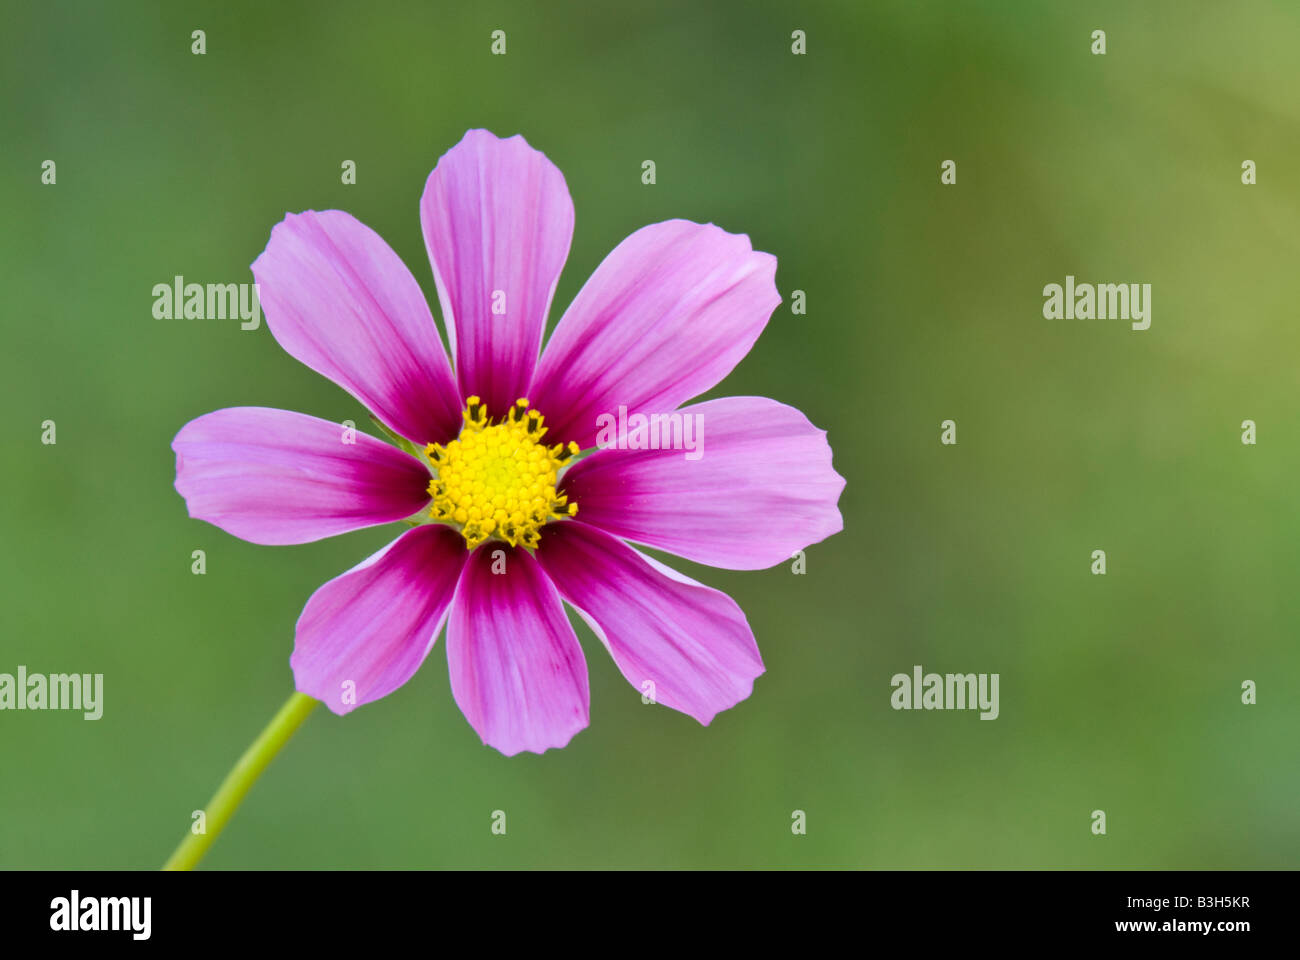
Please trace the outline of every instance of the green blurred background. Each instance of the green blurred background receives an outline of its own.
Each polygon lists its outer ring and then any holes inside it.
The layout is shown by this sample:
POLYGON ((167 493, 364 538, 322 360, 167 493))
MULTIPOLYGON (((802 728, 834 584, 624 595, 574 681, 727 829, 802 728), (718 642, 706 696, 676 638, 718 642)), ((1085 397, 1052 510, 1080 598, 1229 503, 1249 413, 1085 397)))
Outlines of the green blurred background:
POLYGON ((309 593, 395 535, 385 527, 298 547, 253 547, 188 516, 173 486, 172 436, 189 418, 226 405, 270 405, 369 424, 355 400, 237 321, 154 320, 151 287, 178 274, 197 282, 241 282, 286 210, 344 208, 385 236, 437 306, 418 221, 418 199, 433 162, 471 127, 523 134, 565 173, 578 218, 551 323, 608 250, 641 224, 676 217, 716 222, 777 256, 782 304, 751 354, 714 394, 764 394, 797 406, 829 433, 844 491, 845 532, 808 550, 807 575, 680 568, 732 594, 747 612, 768 666, 752 697, 705 728, 670 710, 644 706, 585 627, 593 721, 565 750, 508 759, 482 745, 451 699, 442 642, 407 687, 342 719, 319 709, 263 778, 204 863, 210 867, 645 866, 1298 867, 1300 520, 1296 277, 1300 139, 1300 6, 1290 2, 932 3, 537 4, 25 4, 4 10, 0 253, 5 273, 0 495, 0 672, 103 672, 104 718, 52 712, 0 713, 0 866, 158 867, 229 767, 291 690, 292 627, 309 593), (1044 321, 1041 288, 1071 273, 1081 281, 1153 283, 1152 329, 1134 333, 1124 321, 1044 321), (891 710, 890 677, 912 668, 1001 674, 1001 716, 891 710), (940 421, 957 420, 959 444, 940 446, 940 421), (939 185, 942 160, 958 161, 957 186, 939 185), (1108 575, 1089 574, 1092 550, 1107 550, 1108 575), (507 31, 507 55, 489 55, 492 30, 507 31), (1107 30, 1107 55, 1090 55, 1092 30, 1107 30), (1239 442, 1245 418, 1258 422, 1258 446, 1239 442), (1258 185, 1240 184, 1242 160, 1258 163, 1258 185), (791 30, 807 31, 807 55, 791 55, 791 30), (808 835, 791 835, 792 810, 807 811, 808 835), (207 55, 191 55, 191 30, 206 30, 207 55), (57 446, 39 443, 44 419, 57 421, 57 446), (1106 810, 1108 835, 1090 833, 1092 810, 1106 810), (207 551, 207 575, 190 574, 193 549, 207 551), (43 160, 57 161, 57 185, 39 183, 43 160), (807 315, 790 313, 792 290, 807 291, 807 315), (340 163, 357 162, 357 185, 340 184, 340 163), (494 809, 507 811, 507 836, 490 833, 494 809), (1258 683, 1258 705, 1239 702, 1245 679, 1258 683), (656 160, 657 185, 640 183, 644 159, 656 160))

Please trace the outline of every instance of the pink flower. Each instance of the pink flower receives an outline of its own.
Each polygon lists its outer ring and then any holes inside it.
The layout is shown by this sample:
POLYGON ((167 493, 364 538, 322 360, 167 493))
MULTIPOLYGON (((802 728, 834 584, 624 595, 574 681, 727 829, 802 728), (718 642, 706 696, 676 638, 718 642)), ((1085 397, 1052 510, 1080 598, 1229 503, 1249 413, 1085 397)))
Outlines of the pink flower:
POLYGON ((717 227, 675 219, 636 230, 606 257, 566 311, 540 357, 545 320, 571 242, 574 208, 561 172, 519 136, 503 140, 476 129, 439 160, 421 196, 421 222, 454 361, 454 370, 414 276, 379 236, 345 212, 329 211, 286 215, 252 266, 269 329, 287 353, 346 389, 417 454, 303 414, 252 406, 217 410, 185 424, 176 437, 177 487, 191 514, 255 544, 294 544, 420 515, 421 523, 311 595, 297 623, 292 665, 297 688, 341 714, 386 695, 412 678, 445 624, 452 695, 482 740, 507 755, 564 746, 589 720, 587 664, 561 603, 566 600, 590 625, 630 684, 703 723, 747 697, 764 667, 747 619, 732 598, 676 572, 630 546, 628 540, 716 567, 747 570, 772 566, 843 528, 837 502, 845 481, 833 470, 826 436, 793 408, 759 397, 733 397, 681 406, 721 381, 749 351, 780 299, 774 284, 776 260, 717 227), (597 445, 599 429, 622 408, 631 414, 675 412, 707 428, 707 443, 693 460, 680 449, 599 449, 569 464, 571 455, 597 445))

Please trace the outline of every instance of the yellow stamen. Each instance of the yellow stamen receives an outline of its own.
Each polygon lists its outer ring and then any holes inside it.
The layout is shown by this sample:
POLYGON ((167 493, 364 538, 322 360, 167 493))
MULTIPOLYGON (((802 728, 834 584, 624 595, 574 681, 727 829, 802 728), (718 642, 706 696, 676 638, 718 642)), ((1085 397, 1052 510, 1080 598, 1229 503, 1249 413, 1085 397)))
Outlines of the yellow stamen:
POLYGON ((519 398, 500 422, 492 423, 479 396, 469 396, 463 414, 464 425, 458 438, 445 445, 429 444, 425 452, 435 472, 428 489, 434 500, 429 510, 433 519, 457 525, 471 550, 492 536, 513 546, 538 547, 541 527, 552 520, 575 516, 578 508, 556 489, 558 471, 579 449, 576 443, 547 445, 540 442, 547 431, 542 414, 528 408, 528 399, 519 398))

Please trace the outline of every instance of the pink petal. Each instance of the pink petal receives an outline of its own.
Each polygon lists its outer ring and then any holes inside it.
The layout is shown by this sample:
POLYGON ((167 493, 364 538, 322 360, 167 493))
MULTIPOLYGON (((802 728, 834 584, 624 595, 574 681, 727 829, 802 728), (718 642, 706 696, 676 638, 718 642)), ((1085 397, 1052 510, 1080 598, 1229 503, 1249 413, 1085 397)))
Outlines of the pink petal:
POLYGON ((733 569, 760 569, 788 560, 792 554, 843 529, 837 502, 846 481, 832 468, 832 455, 825 432, 814 427, 800 411, 767 398, 732 397, 680 408, 679 415, 698 416, 703 429, 698 459, 688 460, 684 449, 637 450, 603 449, 575 463, 562 480, 562 489, 578 507, 578 518, 615 534, 708 565, 733 569))
POLYGON ((375 232, 344 212, 330 211, 291 214, 273 228, 268 246, 252 265, 268 326, 280 345, 296 359, 342 386, 395 432, 420 444, 447 441, 458 433, 462 406, 442 344, 420 288, 402 261, 375 232))
POLYGON ((575 214, 563 175, 542 153, 531 148, 520 135, 501 140, 486 130, 471 130, 441 158, 428 179, 421 201, 421 223, 455 360, 461 396, 479 395, 499 417, 517 399, 525 395, 536 364, 546 317, 571 241, 575 214), (504 314, 494 311, 494 292, 504 295, 504 314))
POLYGON ((298 413, 256 406, 220 409, 194 419, 180 430, 171 445, 176 454, 176 489, 186 501, 190 516, 210 522, 228 533, 254 543, 278 545, 302 543, 411 516, 428 503, 429 472, 417 459, 358 430, 350 434, 339 424, 298 413))
POLYGON ((765 671, 760 654, 743 612, 731 598, 663 566, 602 531, 580 522, 564 521, 547 525, 537 557, 565 600, 575 607, 605 644, 625 678, 644 695, 652 689, 655 701, 690 715, 706 726, 716 714, 749 697, 754 679, 765 671))
POLYGON ((448 655, 452 693, 465 716, 485 743, 510 756, 524 750, 540 753, 551 747, 562 747, 589 722, 589 698, 586 661, 554 587, 529 552, 490 541, 470 556, 458 585, 448 628, 448 655))
POLYGON ((616 414, 621 404, 631 411, 668 411, 714 386, 748 353, 780 299, 774 284, 776 261, 770 254, 754 252, 747 236, 730 234, 714 226, 676 220, 646 226, 628 237, 606 257, 569 307, 547 345, 528 397, 547 418, 550 442, 576 441, 584 449, 593 443, 600 413, 616 414))
POLYGON ((355 567, 321 586, 309 599, 297 623, 294 650, 290 660, 297 690, 323 701, 336 714, 346 714, 360 705, 379 699, 406 683, 424 661, 443 625, 467 553, 461 536, 445 524, 425 524, 412 529, 355 567))

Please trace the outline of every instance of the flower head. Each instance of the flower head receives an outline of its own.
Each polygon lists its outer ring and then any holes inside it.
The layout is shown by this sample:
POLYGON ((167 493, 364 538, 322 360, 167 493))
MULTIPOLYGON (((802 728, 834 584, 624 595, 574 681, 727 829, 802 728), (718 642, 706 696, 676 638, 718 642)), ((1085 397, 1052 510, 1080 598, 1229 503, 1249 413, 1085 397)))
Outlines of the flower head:
POLYGON ((378 235, 344 212, 312 211, 285 217, 253 266, 268 327, 285 351, 346 389, 405 444, 406 450, 310 416, 267 408, 225 408, 192 420, 176 436, 177 486, 192 515, 255 544, 293 544, 402 519, 415 523, 386 547, 315 591, 298 621, 291 664, 297 688, 341 715, 406 683, 426 658, 445 624, 452 695, 483 740, 507 755, 564 746, 588 721, 587 665, 562 603, 577 609, 634 687, 704 723, 749 695, 764 666, 745 616, 730 597, 686 577, 631 546, 635 542, 716 567, 750 570, 770 566, 842 529, 837 500, 843 487, 824 436, 799 411, 766 398, 736 397, 686 404, 724 378, 755 342, 777 304, 774 257, 753 251, 748 238, 680 219, 634 232, 606 257, 564 314, 542 353, 545 321, 572 235, 574 208, 561 172, 517 135, 505 140, 475 129, 438 161, 421 197, 421 222, 451 350, 450 360, 414 276, 378 235), (708 432, 708 455, 682 456, 682 426, 708 432), (613 446, 600 437, 616 412, 625 425, 613 446))
POLYGON ((434 472, 428 488, 433 500, 430 512, 435 520, 457 525, 471 550, 494 535, 513 547, 521 544, 534 549, 540 545, 540 529, 551 520, 575 516, 578 506, 557 490, 559 472, 570 457, 580 452, 576 443, 544 445, 544 415, 529 409, 526 397, 517 400, 500 422, 492 423, 480 398, 468 397, 461 436, 447 445, 429 444, 426 450, 434 472))

